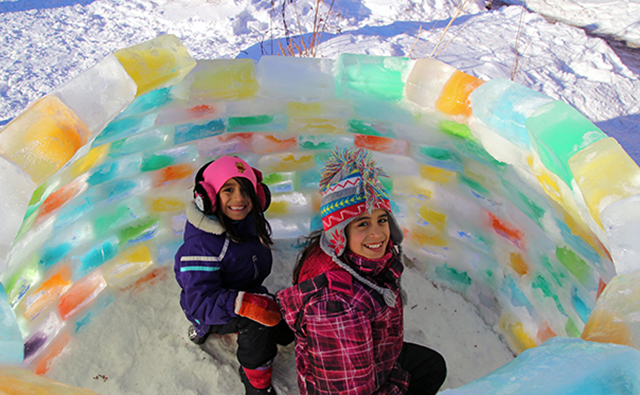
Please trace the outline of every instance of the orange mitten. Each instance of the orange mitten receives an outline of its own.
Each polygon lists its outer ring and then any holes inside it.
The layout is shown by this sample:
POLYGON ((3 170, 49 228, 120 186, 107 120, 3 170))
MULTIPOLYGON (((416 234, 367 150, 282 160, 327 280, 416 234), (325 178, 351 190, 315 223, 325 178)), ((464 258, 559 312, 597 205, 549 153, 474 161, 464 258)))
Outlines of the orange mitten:
POLYGON ((240 291, 235 302, 235 308, 234 310, 237 315, 245 317, 267 326, 274 326, 278 324, 281 319, 281 315, 279 306, 270 296, 263 294, 245 293, 247 292, 240 291))

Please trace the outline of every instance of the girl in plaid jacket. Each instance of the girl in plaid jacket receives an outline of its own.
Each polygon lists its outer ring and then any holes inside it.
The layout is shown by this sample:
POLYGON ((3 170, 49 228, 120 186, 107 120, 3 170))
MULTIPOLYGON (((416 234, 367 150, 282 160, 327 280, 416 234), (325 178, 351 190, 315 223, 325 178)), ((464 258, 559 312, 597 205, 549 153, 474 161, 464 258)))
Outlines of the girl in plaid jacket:
POLYGON ((403 342, 403 309, 400 286, 400 277, 403 270, 400 247, 403 235, 392 213, 387 193, 377 178, 383 174, 365 150, 336 151, 325 165, 320 183, 323 230, 311 234, 298 258, 293 277, 293 286, 279 292, 277 298, 282 308, 284 319, 295 334, 298 381, 301 394, 435 394, 446 378, 446 367, 443 357, 434 350, 403 342))

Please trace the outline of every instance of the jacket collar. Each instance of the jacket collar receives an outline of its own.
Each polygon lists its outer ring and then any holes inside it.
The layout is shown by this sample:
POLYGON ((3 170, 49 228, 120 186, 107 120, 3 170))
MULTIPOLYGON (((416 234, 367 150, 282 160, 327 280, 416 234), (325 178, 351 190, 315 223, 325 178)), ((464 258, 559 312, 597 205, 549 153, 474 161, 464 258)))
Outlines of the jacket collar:
POLYGON ((220 235, 226 232, 224 228, 217 218, 211 217, 206 215, 201 211, 196 206, 195 202, 188 202, 186 210, 187 220, 195 227, 205 232, 220 235))

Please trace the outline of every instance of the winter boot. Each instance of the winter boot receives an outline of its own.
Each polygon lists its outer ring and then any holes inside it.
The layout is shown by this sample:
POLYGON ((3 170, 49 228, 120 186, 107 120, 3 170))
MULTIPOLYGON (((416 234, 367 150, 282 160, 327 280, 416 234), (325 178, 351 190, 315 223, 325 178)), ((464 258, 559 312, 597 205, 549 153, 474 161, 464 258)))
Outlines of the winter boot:
POLYGON ((266 388, 259 389, 254 387, 251 383, 246 373, 244 368, 240 365, 239 372, 241 380, 245 387, 245 395, 274 395, 278 394, 270 383, 266 388))
POLYGON ((203 344, 206 340, 209 334, 208 333, 202 336, 202 337, 198 336, 198 334, 194 326, 195 325, 190 325, 188 329, 188 334, 189 340, 198 345, 199 345, 203 344))

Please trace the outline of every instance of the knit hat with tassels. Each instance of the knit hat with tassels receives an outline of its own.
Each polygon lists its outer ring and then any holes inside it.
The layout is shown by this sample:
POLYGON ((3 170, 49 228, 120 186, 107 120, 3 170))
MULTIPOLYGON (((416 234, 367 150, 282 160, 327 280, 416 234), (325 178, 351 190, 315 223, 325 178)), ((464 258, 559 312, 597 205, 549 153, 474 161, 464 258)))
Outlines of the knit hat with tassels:
POLYGON ((337 150, 332 152, 332 157, 328 159, 322 172, 320 181, 321 205, 320 211, 324 230, 321 236, 320 245, 323 251, 330 256, 334 262, 347 271, 359 281, 376 290, 385 298, 385 302, 389 305, 395 305, 395 294, 390 290, 379 286, 364 278, 340 259, 344 252, 347 244, 345 230, 346 226, 357 217, 366 212, 370 213, 376 209, 384 209, 389 216, 390 237, 394 246, 400 246, 403 239, 403 234, 392 212, 388 194, 378 178, 386 175, 371 157, 370 153, 363 149, 355 151, 351 149, 337 150))

